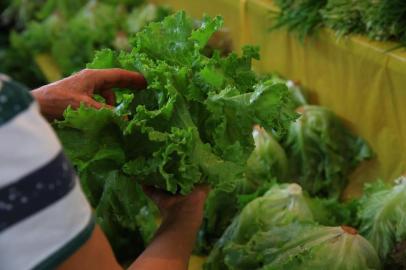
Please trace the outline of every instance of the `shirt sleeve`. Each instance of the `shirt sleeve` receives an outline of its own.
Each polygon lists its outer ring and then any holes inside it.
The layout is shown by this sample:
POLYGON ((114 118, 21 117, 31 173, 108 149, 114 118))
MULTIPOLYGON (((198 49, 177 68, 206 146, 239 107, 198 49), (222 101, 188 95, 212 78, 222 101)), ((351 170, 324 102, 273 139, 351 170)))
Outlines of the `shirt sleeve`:
POLYGON ((17 83, 0 78, 0 269, 16 270, 27 269, 53 269, 70 256, 89 239, 94 227, 94 221, 90 207, 81 189, 77 178, 71 165, 64 155, 60 144, 51 127, 40 114, 38 105, 27 90, 17 83))

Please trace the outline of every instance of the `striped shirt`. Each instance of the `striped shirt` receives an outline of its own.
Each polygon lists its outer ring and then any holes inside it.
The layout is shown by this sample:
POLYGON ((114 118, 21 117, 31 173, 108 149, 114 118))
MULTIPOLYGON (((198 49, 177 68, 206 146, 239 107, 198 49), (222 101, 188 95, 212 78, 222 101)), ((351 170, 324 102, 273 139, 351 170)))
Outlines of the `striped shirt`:
POLYGON ((40 114, 38 105, 28 91, 22 85, 1 77, 0 82, 0 270, 47 269, 53 269, 70 256, 89 239, 94 227, 94 220, 92 216, 91 209, 84 196, 72 167, 63 153, 59 142, 51 127, 40 114))

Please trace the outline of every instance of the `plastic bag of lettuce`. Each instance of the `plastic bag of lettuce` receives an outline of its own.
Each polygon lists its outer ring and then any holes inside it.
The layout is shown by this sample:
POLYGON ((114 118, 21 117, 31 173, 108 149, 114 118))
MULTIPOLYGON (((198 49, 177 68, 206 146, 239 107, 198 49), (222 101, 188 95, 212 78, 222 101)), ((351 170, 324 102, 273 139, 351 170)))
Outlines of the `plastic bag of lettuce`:
POLYGON ((301 115, 296 121, 291 124, 287 138, 283 144, 286 150, 289 161, 289 178, 294 179, 308 192, 313 196, 330 197, 340 198, 341 193, 348 183, 348 176, 359 163, 373 157, 373 153, 367 142, 354 134, 346 128, 340 118, 327 108, 321 106, 311 105, 305 105, 298 108, 297 110, 301 115))
MULTIPOLYGON (((211 35, 221 27, 223 19, 204 17, 199 27, 195 28, 194 21, 182 11, 165 18, 162 22, 149 24, 144 30, 135 35, 131 42, 133 48, 131 52, 104 50, 97 53, 89 68, 121 68, 142 72, 148 81, 147 89, 137 92, 117 90, 121 102, 115 110, 104 109, 98 110, 82 106, 77 110, 67 109, 63 120, 55 123, 55 128, 69 157, 79 173, 84 191, 95 209, 98 221, 110 240, 117 255, 121 255, 131 250, 125 235, 129 232, 146 243, 155 229, 154 213, 145 215, 145 205, 148 200, 139 189, 140 183, 157 187, 172 193, 188 194, 196 184, 207 183, 219 191, 232 192, 244 176, 246 162, 254 148, 254 141, 250 135, 253 124, 259 124, 279 137, 285 134, 290 124, 296 117, 287 88, 283 83, 276 83, 272 80, 259 80, 251 69, 251 60, 260 58, 256 47, 244 47, 242 56, 233 53, 224 58, 215 53, 211 58, 201 54, 211 35)), ((126 257, 136 256, 137 252, 133 252, 126 257)))
POLYGON ((334 225, 346 222, 345 215, 338 215, 329 209, 327 201, 309 198, 298 184, 283 184, 272 187, 265 195, 254 200, 247 204, 216 244, 204 267, 205 270, 258 269, 268 270, 289 269, 381 269, 379 257, 373 246, 354 229, 350 227, 334 225))
POLYGON ((402 176, 395 180, 393 185, 379 181, 365 185, 364 195, 360 198, 358 215, 360 226, 360 231, 372 244, 376 249, 381 259, 384 263, 385 269, 406 269, 406 214, 406 176, 402 176))

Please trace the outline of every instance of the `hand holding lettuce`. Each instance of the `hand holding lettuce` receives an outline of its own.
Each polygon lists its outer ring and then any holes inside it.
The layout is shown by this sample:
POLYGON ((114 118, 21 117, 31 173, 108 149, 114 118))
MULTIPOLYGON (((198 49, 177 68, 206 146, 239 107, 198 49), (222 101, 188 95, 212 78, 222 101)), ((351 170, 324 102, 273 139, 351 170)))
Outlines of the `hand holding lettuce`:
POLYGON ((56 130, 70 158, 77 169, 85 192, 96 211, 98 218, 110 240, 120 242, 114 248, 120 255, 128 242, 116 231, 125 230, 142 235, 147 242, 154 227, 154 210, 150 215, 143 205, 131 202, 145 197, 140 191, 138 183, 154 186, 175 194, 188 194, 196 184, 208 183, 220 192, 232 192, 244 179, 245 164, 255 146, 250 134, 253 124, 259 124, 281 136, 285 134, 291 121, 296 117, 286 85, 269 80, 260 81, 251 69, 251 60, 259 57, 257 48, 245 46, 242 57, 232 54, 224 58, 215 53, 210 59, 201 53, 212 34, 222 25, 222 19, 205 17, 196 30, 194 21, 181 11, 158 23, 152 23, 132 39, 133 48, 131 52, 104 50, 97 53, 89 68, 121 68, 138 71, 145 75, 148 82, 148 89, 132 92, 125 90, 117 90, 119 104, 115 110, 87 108, 83 106, 77 110, 69 109, 65 112, 65 120, 54 123, 56 130), (134 217, 145 221, 145 228, 134 217))

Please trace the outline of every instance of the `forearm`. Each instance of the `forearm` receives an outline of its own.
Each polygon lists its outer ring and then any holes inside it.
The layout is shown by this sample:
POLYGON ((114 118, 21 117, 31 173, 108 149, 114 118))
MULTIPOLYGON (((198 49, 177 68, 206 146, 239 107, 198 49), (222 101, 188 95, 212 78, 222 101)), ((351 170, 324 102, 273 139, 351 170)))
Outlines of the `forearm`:
POLYGON ((122 268, 117 262, 115 258, 112 250, 110 246, 106 237, 98 225, 97 225, 94 230, 91 237, 86 244, 81 247, 77 252, 70 257, 62 264, 58 268, 58 270, 84 269, 91 270, 122 270, 122 268))
POLYGON ((192 252, 200 222, 187 223, 189 221, 185 218, 180 222, 174 223, 164 222, 156 234, 152 242, 130 267, 129 270, 148 270, 153 269, 166 270, 186 270, 188 267, 188 263, 191 252, 192 252))

